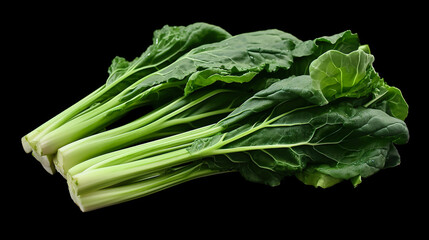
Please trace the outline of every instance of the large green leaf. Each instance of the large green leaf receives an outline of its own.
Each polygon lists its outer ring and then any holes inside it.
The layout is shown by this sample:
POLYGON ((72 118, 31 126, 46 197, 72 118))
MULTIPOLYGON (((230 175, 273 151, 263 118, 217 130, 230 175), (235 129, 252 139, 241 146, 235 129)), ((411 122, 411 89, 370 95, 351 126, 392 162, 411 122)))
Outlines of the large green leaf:
MULTIPOLYGON (((195 142, 189 150, 193 154, 210 149, 214 159, 210 163, 212 167, 226 168, 231 167, 238 170, 245 178, 251 181, 264 183, 274 186, 279 184, 282 178, 289 175, 300 174, 307 168, 317 172, 318 178, 328 175, 329 183, 339 182, 330 178, 351 180, 357 177, 368 177, 381 169, 398 161, 393 152, 392 143, 403 144, 408 141, 408 131, 404 122, 387 114, 381 110, 355 106, 348 102, 339 102, 320 107, 304 108, 275 117, 271 115, 266 118, 245 124, 233 131, 195 142)), ((316 177, 307 175, 307 179, 316 177)), ((326 183, 324 187, 330 185, 326 183)))
POLYGON ((108 85, 119 79, 126 80, 128 84, 148 74, 156 71, 175 61, 185 53, 198 46, 209 43, 218 42, 231 37, 229 33, 217 26, 205 23, 195 23, 187 26, 169 26, 167 25, 160 29, 155 31, 153 37, 153 43, 143 52, 141 56, 130 62, 121 57, 114 58, 111 65, 108 70, 109 77, 106 83, 108 85), (123 79, 124 74, 128 79, 123 79))
POLYGON ((237 124, 253 115, 263 114, 266 111, 282 105, 288 105, 290 109, 304 105, 305 106, 310 104, 321 105, 327 104, 328 102, 323 95, 318 84, 306 74, 298 77, 291 77, 274 83, 269 87, 258 92, 247 100, 230 114, 218 123, 219 125, 227 127, 237 124))
POLYGON ((238 35, 218 43, 211 44, 194 49, 188 56, 198 67, 189 79, 185 88, 185 94, 188 94, 197 89, 211 84, 216 81, 233 82, 248 82, 257 74, 264 70, 268 72, 274 72, 280 69, 287 69, 293 64, 293 51, 296 45, 302 42, 290 34, 277 30, 267 30, 238 35))
POLYGON ((195 23, 187 26, 169 26, 167 25, 160 29, 155 31, 153 37, 153 43, 143 52, 141 56, 130 62, 121 57, 115 57, 112 61, 112 63, 108 70, 109 76, 106 82, 106 86, 114 84, 114 88, 110 86, 110 90, 98 100, 101 101, 117 94, 138 80, 169 65, 194 48, 202 45, 221 41, 232 36, 220 27, 205 23, 195 23))
POLYGON ((290 68, 289 73, 292 75, 296 75, 309 74, 309 69, 310 63, 324 53, 330 50, 336 50, 341 52, 347 54, 358 49, 360 45, 359 39, 357 35, 358 34, 354 34, 349 30, 330 36, 326 36, 317 38, 313 40, 309 40, 298 44, 294 50, 293 53, 296 58, 292 67, 290 68))
POLYGON ((349 30, 330 36, 326 36, 320 37, 315 39, 314 42, 317 47, 316 55, 320 56, 323 53, 329 50, 336 50, 346 54, 351 52, 357 50, 360 45, 360 42, 357 34, 353 34, 350 30, 349 30))
POLYGON ((278 30, 266 30, 237 35, 220 42, 205 45, 195 48, 168 66, 150 75, 145 79, 137 84, 125 90, 122 101, 126 101, 152 87, 163 84, 167 86, 170 84, 183 84, 186 95, 196 90, 219 81, 228 82, 226 83, 235 82, 241 83, 251 81, 255 75, 263 71, 270 72, 274 72, 280 69, 287 69, 293 64, 293 56, 292 52, 296 45, 302 41, 289 34, 278 30))
POLYGON ((381 79, 374 69, 372 65, 374 58, 366 47, 362 47, 357 50, 347 54, 342 53, 338 51, 332 50, 326 52, 310 64, 310 75, 314 80, 318 81, 325 97, 330 100, 342 97, 348 97, 359 98, 365 96, 371 95, 372 99, 365 105, 368 107, 382 109, 390 115, 404 121, 408 114, 408 106, 401 92, 398 88, 390 86, 381 79))
POLYGON ((373 99, 367 103, 368 107, 381 109, 386 112, 392 116, 402 120, 405 120, 408 115, 408 105, 405 100, 401 92, 398 88, 390 86, 383 82, 372 92, 373 99))
POLYGON ((342 97, 359 97, 367 95, 379 80, 380 79, 373 69, 372 64, 374 60, 373 56, 360 49, 347 54, 334 50, 327 51, 310 64, 310 75, 312 78, 320 83, 320 87, 325 97, 329 100, 342 97))

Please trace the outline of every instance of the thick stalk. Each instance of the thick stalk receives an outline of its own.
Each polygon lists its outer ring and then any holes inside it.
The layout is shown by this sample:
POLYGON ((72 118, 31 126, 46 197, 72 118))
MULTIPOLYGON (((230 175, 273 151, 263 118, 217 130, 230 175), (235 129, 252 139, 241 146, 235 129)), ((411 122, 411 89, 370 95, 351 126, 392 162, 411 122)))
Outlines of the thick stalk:
MULTIPOLYGON (((97 132, 122 116, 129 111, 137 107, 143 106, 152 102, 154 99, 144 97, 153 93, 161 91, 164 89, 178 86, 184 84, 180 82, 172 83, 160 84, 135 95, 131 98, 125 101, 122 98, 126 91, 119 94, 101 106, 88 113, 73 119, 65 124, 44 136, 37 144, 36 147, 37 152, 41 155, 54 154, 61 147, 67 144, 97 132)), ((135 84, 146 79, 144 78, 135 83, 135 84)))
POLYGON ((108 85, 104 85, 99 88, 88 95, 71 106, 55 116, 32 131, 22 138, 22 142, 24 150, 28 153, 31 152, 30 147, 35 149, 37 143, 43 136, 67 122, 74 117, 87 109, 92 105, 97 102, 100 97, 113 88, 122 81, 126 78, 135 73, 155 66, 149 65, 144 67, 136 69, 132 69, 113 82, 108 85))
POLYGON ((221 109, 202 113, 187 117, 174 119, 174 117, 218 94, 228 92, 233 93, 234 91, 221 89, 213 91, 203 96, 184 105, 182 102, 185 97, 182 97, 170 104, 148 115, 123 126, 78 140, 60 148, 57 153, 57 168, 60 172, 65 173, 72 167, 79 163, 96 156, 102 154, 133 145, 153 138, 153 133, 166 128, 177 125, 184 124, 216 115, 223 114, 231 112, 234 108, 226 106, 221 109))
POLYGON ((170 172, 159 176, 138 182, 115 187, 108 188, 82 194, 78 194, 73 190, 73 186, 69 186, 70 193, 74 201, 79 207, 81 211, 85 212, 101 208, 128 201, 142 197, 177 185, 191 180, 216 174, 225 173, 221 171, 209 169, 206 165, 201 163, 197 164, 193 164, 181 167, 170 172))
POLYGON ((126 135, 127 132, 130 133, 137 128, 144 126, 159 119, 162 115, 167 113, 169 109, 162 109, 151 114, 149 114, 129 124, 84 138, 66 145, 58 149, 57 155, 56 168, 64 174, 73 166, 90 158, 119 148, 131 145, 137 143, 134 141, 143 141, 147 138, 144 137, 154 132, 144 132, 144 134, 135 136, 134 139, 126 135))
POLYGON ((67 176, 68 183, 74 190, 77 195, 79 195, 93 191, 105 188, 136 177, 159 171, 163 169, 173 167, 187 162, 194 157, 185 148, 171 152, 147 158, 142 161, 137 161, 93 170, 88 173, 84 172, 72 176, 70 175, 67 176))
POLYGON ((80 163, 69 169, 69 174, 73 176, 84 171, 90 171, 99 168, 121 164, 134 161, 148 157, 150 157, 160 153, 165 149, 169 149, 191 143, 196 139, 210 136, 222 130, 222 128, 218 126, 209 125, 194 130, 153 141, 127 148, 101 155, 80 163))
POLYGON ((22 141, 24 149, 27 153, 31 152, 30 148, 35 149, 35 145, 37 144, 37 141, 47 133, 58 127, 67 121, 80 112, 87 108, 94 103, 96 99, 100 97, 106 91, 106 87, 104 85, 99 88, 84 98, 79 101, 49 120, 38 127, 23 137, 22 141))
MULTIPOLYGON (((185 124, 196 120, 215 115, 230 112, 230 110, 227 111, 223 110, 219 110, 184 118, 176 119, 164 122, 160 121, 156 121, 144 127, 125 133, 117 135, 113 135, 104 139, 98 139, 94 141, 83 142, 83 144, 76 148, 72 147, 68 148, 70 144, 59 149, 57 153, 57 161, 55 164, 57 168, 61 173, 66 174, 70 168, 93 157, 100 155, 139 143, 143 142, 147 140, 153 139, 157 132, 163 129, 176 125, 185 124)), ((165 138, 161 139, 163 143, 168 142, 165 138)), ((167 145, 163 144, 164 148, 167 145)), ((189 139, 190 141, 194 139, 189 139)))
MULTIPOLYGON (((57 149, 61 147, 82 137, 98 132, 99 130, 119 117, 118 111, 107 118, 108 113, 98 114, 99 111, 95 110, 91 115, 91 112, 80 117, 87 118, 86 121, 81 121, 81 118, 76 118, 66 123, 60 127, 50 132, 44 136, 37 142, 35 150, 40 155, 56 154, 57 149)), ((115 105, 114 101, 110 101, 104 105, 99 107, 105 110, 112 109, 115 105)), ((120 111, 119 107, 114 110, 120 111)))

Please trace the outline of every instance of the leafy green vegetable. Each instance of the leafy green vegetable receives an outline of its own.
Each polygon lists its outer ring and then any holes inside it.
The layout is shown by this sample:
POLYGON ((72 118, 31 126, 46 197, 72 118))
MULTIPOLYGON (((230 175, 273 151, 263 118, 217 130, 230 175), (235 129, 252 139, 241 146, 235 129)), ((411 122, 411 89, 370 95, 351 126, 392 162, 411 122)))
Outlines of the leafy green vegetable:
MULTIPOLYGON (((173 170, 174 174, 169 170, 195 161, 202 170, 201 176, 222 172, 238 171, 246 180, 277 186, 285 176, 295 175, 306 184, 323 187, 329 187, 343 180, 350 180, 355 186, 363 179, 386 167, 394 166, 400 158, 393 144, 405 144, 408 140, 408 131, 404 122, 379 109, 364 107, 369 98, 357 92, 370 93, 358 85, 364 85, 372 89, 380 83, 380 78, 374 73, 372 65, 372 56, 361 50, 339 55, 344 74, 337 76, 335 81, 328 77, 319 77, 324 68, 331 69, 337 62, 338 51, 330 50, 313 62, 318 68, 310 67, 310 75, 304 75, 279 81, 255 94, 225 118, 209 129, 216 130, 208 137, 195 139, 192 145, 157 155, 151 155, 138 160, 115 161, 115 165, 109 164, 99 167, 76 171, 72 168, 68 178, 71 194, 82 210, 86 210, 85 201, 90 205, 89 209, 101 207, 86 197, 91 196, 96 199, 99 193, 113 193, 119 197, 127 197, 128 193, 124 194, 115 191, 123 188, 132 189, 138 196, 150 194, 151 185, 164 184, 165 179, 174 179, 185 172, 191 171, 190 178, 179 178, 181 183, 200 175, 192 170, 173 170), (358 57, 360 61, 352 61, 358 57)), ((112 196, 109 201, 113 202, 116 197, 112 196)))
MULTIPOLYGON (((184 87, 184 92, 186 96, 194 91, 218 81, 229 83, 238 83, 249 82, 260 72, 265 71, 269 73, 289 68, 293 60, 292 50, 300 41, 291 35, 277 30, 268 30, 238 35, 216 43, 208 44, 195 48, 168 66, 158 71, 148 75, 137 81, 108 101, 95 109, 78 116, 42 137, 36 145, 37 153, 41 155, 54 154, 58 149, 67 144, 89 135, 96 133, 132 109, 163 100, 167 101, 175 98, 180 91, 176 91, 184 87)), ((58 156, 57 167, 64 174, 63 150, 58 156)), ((72 166, 77 162, 73 160, 71 164, 65 164, 72 166)), ((80 161, 84 160, 88 156, 82 156, 80 161)), ((130 140, 129 144, 135 143, 130 140)))
POLYGON ((355 188, 366 178, 383 169, 397 166, 401 160, 396 145, 408 143, 409 135, 405 120, 408 114, 408 106, 399 89, 388 85, 373 68, 374 59, 368 45, 361 45, 357 35, 348 31, 303 42, 290 34, 275 29, 232 35, 213 25, 199 23, 184 27, 166 27, 154 33, 153 44, 138 58, 131 62, 119 57, 114 59, 108 71, 109 77, 104 86, 23 138, 23 149, 33 154, 47 170, 52 172, 53 165, 66 177, 71 197, 82 211, 88 211, 135 199, 194 179, 220 173, 237 172, 249 181, 275 186, 279 185, 286 177, 296 177, 305 184, 324 188, 331 187, 342 181, 350 181, 355 188), (104 129, 128 112, 149 104, 155 109, 137 119, 114 128, 104 129))
MULTIPOLYGON (((116 132, 118 131, 110 132, 108 131, 76 142, 59 149, 57 156, 58 163, 57 166, 63 174, 69 167, 64 167, 64 161, 70 167, 92 156, 94 156, 103 152, 106 152, 107 148, 101 146, 102 144, 112 148, 116 146, 125 146, 123 141, 117 139, 124 139, 128 145, 135 143, 127 134, 122 134, 128 137, 124 138, 122 136, 114 136, 114 135, 125 132, 116 132), (106 136, 102 143, 102 138, 99 138, 100 135, 106 136), (100 151, 96 151, 92 149, 100 149, 100 151), (91 141, 95 142, 95 144, 91 144, 91 141), (122 143, 122 145, 116 145, 122 143)), ((198 82, 194 79, 202 78, 201 83, 212 83, 211 79, 218 79, 221 75, 214 73, 212 69, 203 71, 193 75, 188 81, 188 85, 191 81, 198 82), (196 75, 199 77, 192 78, 196 75), (200 76, 204 75, 204 77, 200 76)), ((142 128, 139 130, 134 132, 132 135, 140 139, 144 136, 144 132, 149 128, 142 128)), ((171 110, 171 107, 167 107, 160 111, 167 112, 171 110)), ((234 78, 237 76, 227 76, 222 80, 226 82, 228 78, 234 78)), ((283 98, 288 97, 288 93, 283 93, 283 98)), ((160 123, 156 121, 151 124, 153 125, 157 125, 160 123)), ((251 78, 256 74, 250 72, 251 78)), ((306 87, 301 89, 307 91, 306 87)), ((129 126, 123 126, 128 129, 129 129, 129 126)), ((226 45, 230 47, 231 43, 226 45)), ((145 119, 141 122, 147 122, 145 119)), ((254 107, 251 111, 255 111, 254 107)), ((297 82, 301 82, 298 79, 297 82)), ((146 126, 151 128, 151 126, 146 126)))

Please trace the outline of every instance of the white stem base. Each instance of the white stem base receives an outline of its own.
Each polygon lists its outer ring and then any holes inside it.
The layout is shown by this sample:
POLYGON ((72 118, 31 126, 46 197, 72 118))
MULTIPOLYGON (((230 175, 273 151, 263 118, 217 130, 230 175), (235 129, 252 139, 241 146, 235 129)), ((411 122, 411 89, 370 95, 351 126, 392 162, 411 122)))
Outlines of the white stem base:
POLYGON ((31 146, 27 140, 25 135, 24 137, 21 138, 21 142, 24 150, 26 153, 31 153, 33 150, 31 146))

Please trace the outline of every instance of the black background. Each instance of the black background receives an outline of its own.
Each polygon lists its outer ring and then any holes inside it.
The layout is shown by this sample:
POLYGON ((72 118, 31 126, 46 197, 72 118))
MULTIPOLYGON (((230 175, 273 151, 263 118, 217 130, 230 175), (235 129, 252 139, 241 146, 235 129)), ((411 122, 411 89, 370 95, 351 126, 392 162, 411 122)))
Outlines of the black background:
POLYGON ((55 229, 63 234, 77 237, 83 233, 97 233, 136 232, 150 236, 156 229, 159 237, 169 233, 202 236, 228 236, 232 234, 275 233, 285 238, 297 233, 304 237, 312 233, 322 236, 334 236, 344 229, 343 237, 352 236, 365 237, 376 234, 399 233, 415 234, 426 220, 427 208, 424 194, 427 190, 423 164, 427 161, 422 140, 427 128, 418 123, 426 109, 420 105, 425 98, 423 83, 427 80, 427 68, 419 64, 427 51, 420 5, 384 5, 376 7, 364 2, 347 5, 327 2, 296 4, 258 0, 241 4, 230 2, 182 2, 174 4, 162 1, 149 4, 124 2, 101 6, 57 4, 14 6, 4 9, 5 13, 9 10, 12 14, 2 21, 5 42, 2 47, 5 54, 2 75, 3 118, 7 122, 3 153, 2 186, 7 186, 1 192, 6 221, 11 226, 38 226, 35 235, 51 235, 55 229), (395 168, 382 171, 367 179, 355 189, 348 181, 326 190, 306 186, 292 178, 285 179, 282 185, 274 188, 247 182, 237 174, 226 174, 193 181, 138 200, 82 214, 70 198, 65 181, 59 174, 52 176, 46 173, 33 158, 22 151, 20 143, 21 137, 100 86, 107 77, 107 69, 115 55, 131 60, 138 56, 151 44, 153 31, 165 25, 186 25, 200 21, 219 25, 232 34, 274 28, 289 32, 303 40, 334 34, 349 29, 358 34, 363 45, 368 43, 375 58, 374 67, 389 84, 400 88, 410 106, 410 113, 407 119, 411 137, 408 145, 398 146, 403 163, 395 168))

